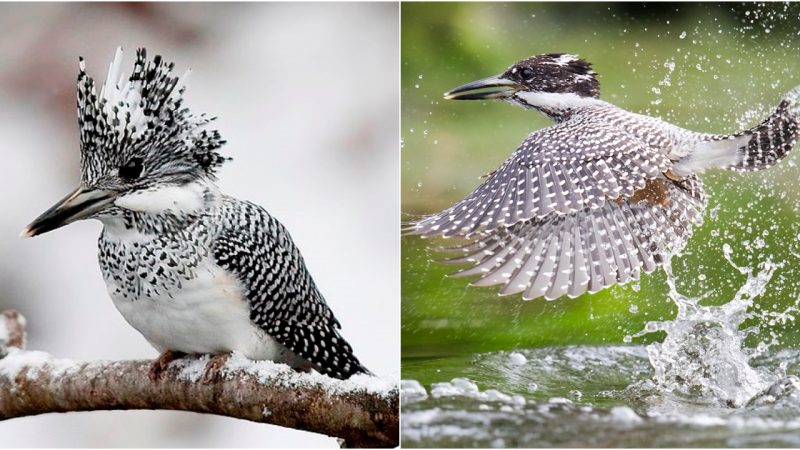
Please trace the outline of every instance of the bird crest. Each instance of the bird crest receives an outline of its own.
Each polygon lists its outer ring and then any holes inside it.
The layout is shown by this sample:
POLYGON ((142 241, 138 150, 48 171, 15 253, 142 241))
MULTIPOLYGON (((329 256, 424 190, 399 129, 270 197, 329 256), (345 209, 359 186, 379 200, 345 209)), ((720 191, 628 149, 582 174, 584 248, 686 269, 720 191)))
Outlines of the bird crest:
POLYGON ((117 51, 98 94, 95 80, 86 73, 85 61, 81 57, 77 85, 77 106, 80 132, 81 176, 83 184, 90 186, 134 160, 143 161, 145 169, 153 176, 181 175, 188 180, 204 176, 214 179, 216 170, 226 159, 216 151, 225 143, 218 131, 204 128, 212 119, 203 114, 194 116, 184 104, 183 96, 190 70, 179 77, 173 73, 174 63, 164 61, 160 55, 148 60, 145 48, 138 49, 132 71, 128 77, 122 71, 123 52, 121 46, 117 51))

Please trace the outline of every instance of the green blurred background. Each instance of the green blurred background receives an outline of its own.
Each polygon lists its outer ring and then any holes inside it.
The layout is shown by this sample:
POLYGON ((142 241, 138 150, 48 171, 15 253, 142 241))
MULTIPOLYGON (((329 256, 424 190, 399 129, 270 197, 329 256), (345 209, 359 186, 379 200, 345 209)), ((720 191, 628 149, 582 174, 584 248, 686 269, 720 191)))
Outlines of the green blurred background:
MULTIPOLYGON (((675 4, 403 3, 402 8, 402 215, 404 221, 443 209, 462 198, 479 184, 479 177, 497 167, 531 131, 550 125, 544 116, 497 102, 444 102, 442 93, 460 84, 502 72, 507 66, 530 55, 553 52, 575 53, 592 62, 600 77, 602 98, 628 110, 657 116, 683 127, 702 132, 728 133, 752 126, 768 115, 784 93, 800 82, 800 4, 675 4)), ((406 236, 402 238, 402 334, 403 376, 427 383, 452 376, 429 369, 433 358, 490 351, 564 344, 621 344, 625 336, 640 331, 648 320, 671 319, 677 310, 667 296, 666 276, 662 271, 644 277, 639 283, 573 299, 523 301, 519 296, 497 297, 497 288, 469 287, 466 279, 444 277, 455 268, 435 263, 437 241, 406 236)), ((683 256, 672 259, 680 293, 707 296, 706 304, 729 302, 745 278, 723 259, 723 243, 731 246, 736 264, 754 266, 767 260, 780 264, 766 294, 757 301, 759 307, 780 312, 798 302, 800 279, 798 156, 797 150, 771 171, 740 175, 715 171, 704 176, 709 199, 705 225, 696 230, 683 256)), ((751 336, 750 345, 778 336, 779 346, 795 346, 800 340, 793 322, 786 324, 759 323, 761 333, 751 336)), ((659 338, 653 334, 635 343, 659 338)))

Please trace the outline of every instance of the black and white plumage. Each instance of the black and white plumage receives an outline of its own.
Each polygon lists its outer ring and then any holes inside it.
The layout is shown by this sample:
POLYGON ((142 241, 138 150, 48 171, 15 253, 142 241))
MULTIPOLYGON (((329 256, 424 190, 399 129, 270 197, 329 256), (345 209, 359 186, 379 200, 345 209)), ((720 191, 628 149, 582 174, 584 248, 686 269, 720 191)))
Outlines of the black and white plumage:
POLYGON ((423 218, 410 226, 409 232, 425 237, 466 238, 468 244, 443 249, 455 254, 445 262, 471 265, 455 273, 460 276, 478 276, 475 286, 502 285, 500 295, 522 293, 523 299, 573 297, 637 279, 683 249, 695 226, 701 225, 706 200, 699 174, 710 168, 724 168, 741 171, 760 170, 775 164, 793 148, 798 137, 799 87, 788 94, 769 118, 752 129, 732 135, 710 135, 688 131, 655 118, 628 112, 599 99, 599 84, 590 65, 572 54, 545 54, 515 63, 503 74, 463 85, 445 94, 445 98, 467 100, 500 99, 523 108, 538 110, 557 122, 552 126, 531 133, 514 153, 467 197, 444 211, 423 218))
POLYGON ((99 264, 111 298, 126 320, 160 351, 194 354, 218 354, 237 351, 252 359, 283 362, 303 370, 313 369, 340 379, 367 372, 339 331, 340 325, 323 298, 286 228, 259 206, 221 194, 215 184, 217 168, 227 160, 217 152, 224 143, 217 131, 205 128, 212 119, 194 115, 184 104, 183 96, 187 74, 180 78, 173 74, 174 66, 158 56, 149 60, 144 49, 139 49, 131 76, 121 74, 123 52, 119 48, 99 93, 82 60, 77 83, 81 157, 81 183, 78 189, 35 220, 22 232, 23 236, 35 236, 79 219, 97 218, 105 225, 99 240, 99 264))

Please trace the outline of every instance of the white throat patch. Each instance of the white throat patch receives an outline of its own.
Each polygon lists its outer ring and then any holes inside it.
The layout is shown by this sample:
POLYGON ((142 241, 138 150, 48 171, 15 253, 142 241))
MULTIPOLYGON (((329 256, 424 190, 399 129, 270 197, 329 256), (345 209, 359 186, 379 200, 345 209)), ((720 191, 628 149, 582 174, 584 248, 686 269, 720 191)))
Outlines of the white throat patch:
POLYGON ((604 101, 590 97, 585 97, 572 93, 558 93, 538 92, 520 91, 514 94, 514 95, 528 105, 535 108, 542 108, 557 111, 562 111, 606 104, 604 101))
POLYGON ((201 181, 196 181, 181 186, 173 185, 159 186, 144 190, 132 192, 117 198, 114 203, 117 206, 135 212, 157 214, 170 211, 176 214, 194 212, 204 207, 204 196, 207 189, 212 188, 209 184, 201 181))

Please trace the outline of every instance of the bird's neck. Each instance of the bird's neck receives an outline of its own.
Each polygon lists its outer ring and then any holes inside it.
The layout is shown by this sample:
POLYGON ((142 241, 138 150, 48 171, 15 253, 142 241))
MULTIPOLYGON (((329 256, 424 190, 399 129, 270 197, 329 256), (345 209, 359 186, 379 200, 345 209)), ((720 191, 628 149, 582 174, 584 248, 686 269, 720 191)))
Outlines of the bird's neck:
POLYGON ((182 186, 166 186, 123 197, 117 200, 114 214, 99 219, 104 223, 106 233, 120 237, 127 235, 146 236, 153 236, 169 234, 179 234, 194 226, 204 218, 214 214, 222 202, 222 197, 216 185, 209 180, 197 180, 182 186))
POLYGON ((557 122, 563 121, 570 117, 575 113, 584 109, 604 104, 605 102, 597 98, 582 96, 572 93, 527 92, 522 91, 515 94, 511 99, 512 103, 516 104, 526 109, 534 109, 539 111, 551 119, 557 122))

